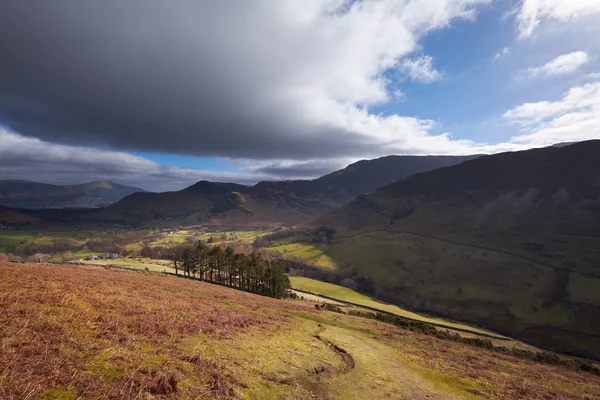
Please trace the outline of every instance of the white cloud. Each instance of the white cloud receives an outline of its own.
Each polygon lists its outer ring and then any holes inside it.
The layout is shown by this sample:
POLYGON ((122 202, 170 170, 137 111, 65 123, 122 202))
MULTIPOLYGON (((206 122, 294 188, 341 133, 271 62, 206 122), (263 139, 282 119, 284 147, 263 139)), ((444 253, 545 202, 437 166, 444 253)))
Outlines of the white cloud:
POLYGON ((510 55, 510 50, 508 47, 504 47, 502 50, 495 54, 494 59, 494 60, 498 60, 499 59, 507 56, 510 55))
POLYGON ((553 20, 565 22, 587 17, 593 14, 600 13, 600 1, 596 0, 522 0, 520 6, 517 10, 517 20, 519 35, 520 38, 526 38, 531 36, 542 20, 553 20))
POLYGON ((503 116, 505 120, 521 126, 521 133, 511 138, 511 142, 532 145, 549 145, 554 143, 586 140, 600 138, 600 81, 572 88, 558 101, 544 101, 533 103, 525 103, 506 112, 503 116))
POLYGON ((442 78, 442 74, 434 67, 432 57, 427 55, 423 55, 416 58, 409 58, 402 61, 399 67, 399 70, 409 75, 412 80, 423 83, 431 83, 439 80, 442 78))
POLYGON ((0 175, 4 179, 24 179, 35 180, 47 183, 61 184, 80 183, 85 181, 109 179, 121 183, 159 191, 180 189, 201 180, 209 180, 225 182, 254 183, 268 176, 250 172, 245 174, 228 173, 195 169, 168 167, 145 158, 122 152, 48 143, 40 140, 22 136, 0 127, 0 175))
POLYGON ((572 73, 576 71, 589 61, 588 53, 581 51, 577 51, 570 53, 561 55, 550 61, 544 65, 539 67, 533 67, 528 69, 528 72, 531 77, 550 76, 557 76, 572 73))

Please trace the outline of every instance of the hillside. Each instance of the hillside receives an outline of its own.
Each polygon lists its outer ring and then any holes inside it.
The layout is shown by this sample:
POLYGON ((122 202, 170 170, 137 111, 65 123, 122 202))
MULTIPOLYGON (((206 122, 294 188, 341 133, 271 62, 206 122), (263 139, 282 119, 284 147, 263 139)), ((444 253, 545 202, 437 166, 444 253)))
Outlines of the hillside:
POLYGON ((76 399, 80 398, 145 399, 305 399, 396 398, 445 400, 508 399, 588 399, 600 396, 600 376, 565 366, 543 364, 500 352, 369 319, 315 308, 310 302, 273 299, 177 277, 85 267, 32 264, 13 264, 0 261, 0 338, 0 397, 4 399, 76 399))
POLYGON ((453 166, 415 175, 381 188, 315 220, 312 224, 332 227, 337 230, 327 254, 341 267, 354 267, 363 275, 375 279, 378 297, 410 307, 473 322, 551 349, 600 359, 600 166, 600 141, 589 141, 562 147, 554 147, 482 157, 453 166))
POLYGON ((329 185, 337 187, 354 196, 365 194, 388 184, 408 177, 415 174, 453 165, 472 159, 479 157, 478 155, 470 156, 397 156, 393 155, 371 160, 365 160, 359 161, 350 165, 345 168, 316 179, 321 185, 329 185))
POLYGON ((293 225, 306 222, 353 199, 359 194, 369 192, 381 186, 415 173, 458 163, 473 157, 448 156, 390 156, 373 160, 364 160, 351 165, 344 169, 314 180, 262 181, 253 186, 203 181, 180 191, 160 193, 136 193, 107 208, 105 213, 100 214, 100 218, 138 222, 145 222, 166 219, 180 219, 182 224, 193 224, 200 223, 210 225, 235 226, 270 226, 293 225))
POLYGON ((41 220, 37 217, 26 214, 4 207, 0 206, 0 224, 14 225, 18 225, 32 223, 36 223, 41 220))
POLYGON ((104 206, 113 203, 130 194, 143 191, 142 189, 120 185, 109 181, 95 181, 82 184, 61 186, 22 180, 0 180, 0 205, 18 208, 54 208, 77 207, 95 207, 104 206))
POLYGON ((102 181, 94 181, 81 184, 64 186, 65 187, 94 196, 101 198, 105 203, 114 203, 133 193, 146 192, 142 188, 121 185, 114 182, 104 180, 102 181))

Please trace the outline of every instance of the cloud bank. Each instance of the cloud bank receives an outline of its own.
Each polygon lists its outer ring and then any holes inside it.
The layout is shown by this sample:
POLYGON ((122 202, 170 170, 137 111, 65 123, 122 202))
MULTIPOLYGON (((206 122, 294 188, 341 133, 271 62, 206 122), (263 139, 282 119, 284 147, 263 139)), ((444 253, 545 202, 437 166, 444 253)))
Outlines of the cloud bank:
MULTIPOLYGON (((9 1, 0 4, 0 47, 6 55, 0 76, 0 110, 5 124, 20 134, 69 145, 102 146, 131 150, 253 159, 281 159, 304 160, 310 158, 372 156, 401 151, 418 152, 452 152, 457 145, 445 135, 434 135, 434 122, 409 116, 382 116, 371 114, 368 108, 391 100, 384 73, 418 50, 419 40, 429 32, 446 27, 457 19, 473 19, 478 6, 489 4, 492 0, 397 0, 363 1, 329 0, 237 2, 202 2, 186 0, 174 4, 157 0, 78 2, 63 0, 39 3, 35 8, 21 1, 9 1)), ((427 58, 416 59, 408 74, 427 82, 438 77, 427 58)))
POLYGON ((547 145, 552 143, 578 141, 594 138, 600 138, 600 81, 586 84, 582 86, 572 88, 564 94, 560 100, 552 102, 544 101, 533 103, 525 103, 508 111, 503 115, 504 119, 521 126, 521 133, 511 139, 515 142, 526 143, 537 145, 547 145))
POLYGON ((151 191, 178 190, 201 180, 206 180, 247 184, 253 184, 262 179, 266 179, 271 176, 267 173, 247 171, 243 174, 225 173, 193 169, 168 167, 142 157, 122 152, 48 143, 34 138, 24 137, 0 127, 0 178, 5 179, 29 179, 33 176, 39 182, 58 184, 82 183, 87 181, 109 179, 122 184, 138 186, 151 191))

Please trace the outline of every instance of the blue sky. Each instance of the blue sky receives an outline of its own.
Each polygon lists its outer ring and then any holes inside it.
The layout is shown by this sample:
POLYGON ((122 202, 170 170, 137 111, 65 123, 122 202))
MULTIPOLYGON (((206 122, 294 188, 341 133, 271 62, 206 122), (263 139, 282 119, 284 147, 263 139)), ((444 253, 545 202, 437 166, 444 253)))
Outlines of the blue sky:
POLYGON ((68 0, 59 0, 45 11, 43 24, 27 6, 0 5, 0 34, 13 39, 2 52, 14 54, 0 76, 0 137, 0 172, 5 177, 60 183, 103 178, 159 190, 181 188, 201 179, 250 183, 263 179, 314 178, 358 160, 392 154, 472 154, 516 150, 600 137, 600 3, 596 0, 378 0, 358 2, 346 0, 266 1, 255 7, 241 1, 233 8, 218 4, 183 3, 176 5, 133 0, 116 8, 69 4, 68 0), (138 15, 139 7, 146 7, 142 19, 138 15), (46 57, 49 48, 56 57, 46 57))

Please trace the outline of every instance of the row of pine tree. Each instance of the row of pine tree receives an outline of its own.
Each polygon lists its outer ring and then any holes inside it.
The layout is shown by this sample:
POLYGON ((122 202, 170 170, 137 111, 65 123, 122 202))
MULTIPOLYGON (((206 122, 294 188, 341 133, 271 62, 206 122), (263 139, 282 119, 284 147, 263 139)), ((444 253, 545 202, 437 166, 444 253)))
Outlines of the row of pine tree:
POLYGON ((184 276, 197 278, 204 281, 217 283, 255 293, 278 298, 285 297, 291 285, 281 260, 272 261, 264 259, 261 255, 254 252, 248 255, 237 253, 229 246, 224 250, 218 246, 210 247, 200 241, 196 247, 189 247, 185 249, 180 259, 180 264, 174 257, 174 264, 177 275, 182 269, 184 276))

